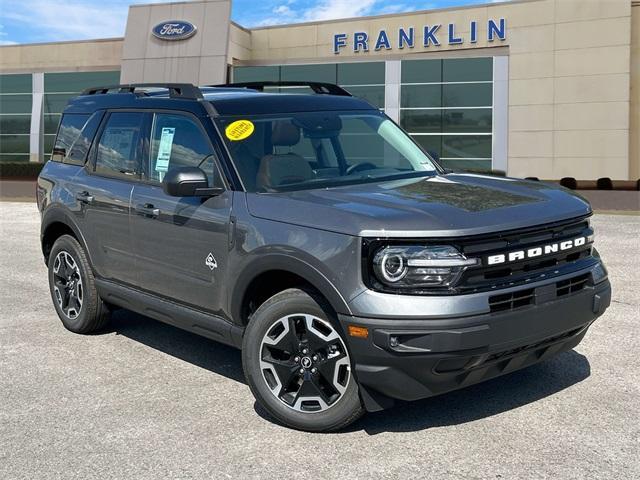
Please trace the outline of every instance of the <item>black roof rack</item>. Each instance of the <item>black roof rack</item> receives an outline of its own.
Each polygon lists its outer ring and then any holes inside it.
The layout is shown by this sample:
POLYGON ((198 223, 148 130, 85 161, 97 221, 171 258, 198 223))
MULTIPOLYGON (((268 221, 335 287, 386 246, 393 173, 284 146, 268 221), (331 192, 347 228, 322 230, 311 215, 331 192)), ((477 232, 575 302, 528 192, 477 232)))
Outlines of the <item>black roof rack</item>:
POLYGON ((203 99, 202 93, 199 88, 189 83, 139 83, 135 84, 123 84, 88 88, 83 91, 81 95, 87 95, 106 94, 116 89, 118 93, 135 93, 136 89, 153 88, 163 88, 168 90, 170 98, 195 99, 203 99))
POLYGON ((264 91, 265 87, 309 87, 315 94, 324 94, 342 96, 352 96, 347 90, 335 84, 309 81, 257 81, 255 82, 229 83, 230 84, 213 85, 211 86, 218 88, 244 88, 256 90, 261 92, 264 91))

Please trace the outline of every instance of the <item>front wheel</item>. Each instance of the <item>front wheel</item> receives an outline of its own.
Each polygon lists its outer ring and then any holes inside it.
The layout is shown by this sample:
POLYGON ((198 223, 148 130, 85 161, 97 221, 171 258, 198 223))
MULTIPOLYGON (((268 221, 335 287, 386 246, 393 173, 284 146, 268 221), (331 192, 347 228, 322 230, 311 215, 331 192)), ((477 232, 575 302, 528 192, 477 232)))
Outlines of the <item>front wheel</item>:
POLYGON ((351 371, 351 361, 347 347, 337 327, 337 321, 323 300, 298 289, 290 289, 277 294, 260 306, 253 316, 246 330, 243 345, 243 365, 247 381, 255 397, 266 410, 282 423, 293 428, 310 431, 331 431, 341 429, 359 418, 363 412, 357 385, 351 371))

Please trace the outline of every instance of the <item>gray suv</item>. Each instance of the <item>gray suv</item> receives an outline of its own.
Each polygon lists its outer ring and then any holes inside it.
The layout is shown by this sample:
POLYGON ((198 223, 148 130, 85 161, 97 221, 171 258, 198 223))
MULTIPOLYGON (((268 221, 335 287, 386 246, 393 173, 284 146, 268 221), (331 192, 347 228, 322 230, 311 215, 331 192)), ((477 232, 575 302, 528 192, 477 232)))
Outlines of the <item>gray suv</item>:
POLYGON ((282 424, 309 431, 338 430, 370 411, 451 391, 537 363, 576 346, 609 304, 611 293, 606 271, 593 244, 590 204, 571 192, 551 184, 444 170, 385 114, 337 86, 319 83, 271 84, 265 82, 197 88, 189 84, 119 85, 89 89, 70 101, 63 114, 51 158, 38 178, 37 199, 42 221, 41 240, 54 306, 65 328, 84 335, 104 328, 113 309, 125 308, 241 349, 245 379, 259 403, 282 424))

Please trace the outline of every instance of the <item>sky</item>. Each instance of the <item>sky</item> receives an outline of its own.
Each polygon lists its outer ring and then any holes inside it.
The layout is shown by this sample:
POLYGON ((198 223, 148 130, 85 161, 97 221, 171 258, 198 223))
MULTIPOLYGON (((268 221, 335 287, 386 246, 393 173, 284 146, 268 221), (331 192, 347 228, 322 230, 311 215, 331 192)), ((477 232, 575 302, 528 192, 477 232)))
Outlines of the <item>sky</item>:
MULTIPOLYGON (((0 45, 119 37, 123 37, 129 4, 164 3, 163 0, 58 0, 0 0, 0 45)), ((500 0, 233 0, 232 19, 241 25, 249 27, 353 17, 495 2, 500 0)))

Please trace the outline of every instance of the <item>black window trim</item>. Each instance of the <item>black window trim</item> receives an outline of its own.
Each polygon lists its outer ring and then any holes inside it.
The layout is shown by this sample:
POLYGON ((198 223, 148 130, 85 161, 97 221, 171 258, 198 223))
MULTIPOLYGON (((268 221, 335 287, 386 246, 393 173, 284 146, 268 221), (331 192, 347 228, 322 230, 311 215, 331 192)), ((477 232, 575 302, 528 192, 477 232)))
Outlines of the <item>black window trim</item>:
POLYGON ((209 134, 202 123, 202 119, 190 111, 167 109, 150 109, 146 111, 150 114, 149 122, 149 126, 145 151, 143 153, 141 177, 138 183, 151 186, 161 187, 161 182, 148 179, 148 163, 150 159, 151 151, 151 144, 155 119, 156 115, 161 114, 173 115, 186 117, 191 119, 200 130, 214 155, 214 163, 222 180, 225 191, 232 190, 230 182, 222 166, 222 157, 220 149, 212 140, 209 134))
POLYGON ((91 146, 85 165, 85 171, 90 175, 110 179, 119 180, 131 183, 140 183, 142 175, 141 167, 145 152, 148 148, 148 142, 142 142, 142 146, 137 146, 143 150, 140 155, 138 167, 140 170, 136 176, 112 175, 96 172, 96 166, 97 152, 102 136, 110 118, 113 113, 139 113, 143 115, 141 134, 142 139, 148 139, 150 135, 150 127, 149 116, 152 110, 146 109, 117 108, 115 109, 109 109, 105 110, 101 121, 91 146))

